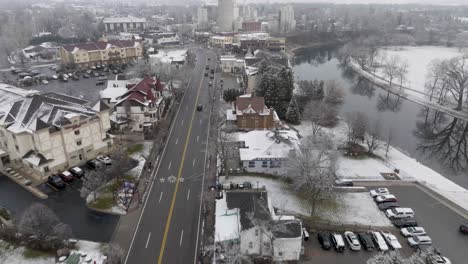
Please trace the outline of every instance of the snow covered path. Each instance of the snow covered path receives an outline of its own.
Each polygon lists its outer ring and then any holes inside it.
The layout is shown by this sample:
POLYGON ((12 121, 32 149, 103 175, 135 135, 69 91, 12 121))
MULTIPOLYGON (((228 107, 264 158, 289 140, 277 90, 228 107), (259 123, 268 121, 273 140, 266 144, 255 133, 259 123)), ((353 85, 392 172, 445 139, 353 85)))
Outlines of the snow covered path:
MULTIPOLYGON (((386 81, 377 76, 373 75, 360 67, 357 63, 350 59, 346 64, 350 67, 362 77, 368 80, 383 89, 391 93, 402 97, 413 102, 447 114, 465 121, 468 121, 468 114, 463 112, 457 111, 449 107, 441 105, 422 97, 423 93, 419 91, 405 87, 393 86, 389 85, 386 81), (409 90, 412 93, 408 93, 409 90), (420 94, 419 96, 416 94, 420 94)), ((455 105, 450 106, 455 108, 455 105)))

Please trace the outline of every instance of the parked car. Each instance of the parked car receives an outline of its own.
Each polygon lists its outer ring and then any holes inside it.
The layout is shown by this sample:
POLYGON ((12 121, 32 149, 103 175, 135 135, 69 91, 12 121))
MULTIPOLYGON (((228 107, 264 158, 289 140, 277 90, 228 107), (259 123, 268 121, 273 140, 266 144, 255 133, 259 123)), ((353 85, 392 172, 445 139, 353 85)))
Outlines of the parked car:
POLYGON ((416 227, 411 227, 403 228, 400 230, 401 234, 406 237, 422 235, 426 235, 426 232, 424 228, 423 227, 419 227, 415 226, 416 227))
POLYGON ((212 81, 210 81, 208 85, 211 86, 213 85, 212 81))
POLYGON ((210 73, 206 72, 204 74, 205 77, 209 76, 209 74, 210 73))
POLYGON ((49 82, 45 79, 44 78, 41 82, 42 84, 47 85, 49 82))
POLYGON ((82 178, 84 175, 85 174, 83 170, 79 167, 74 167, 69 170, 72 175, 77 178, 82 178))
POLYGON ((107 77, 99 77, 98 80, 105 80, 103 81, 107 80, 107 77))
POLYGON ((468 223, 463 223, 465 224, 461 224, 459 228, 459 231, 464 234, 468 234, 468 223))
POLYGON ((332 246, 331 238, 331 234, 326 232, 320 232, 322 233, 318 233, 317 236, 319 242, 323 250, 329 250, 332 246))
POLYGON ((361 244, 365 250, 370 251, 374 250, 374 243, 370 234, 366 233, 362 233, 358 234, 359 239, 361 244))
POLYGON ((93 72, 92 76, 97 77, 99 77, 99 73, 97 72, 93 72))
POLYGON ((401 249, 402 247, 398 240, 396 236, 387 231, 382 231, 381 233, 387 243, 390 247, 390 248, 394 250, 401 249))
POLYGON ((97 69, 96 66, 92 66, 90 67, 92 70, 96 70, 97 69))
POLYGON ((354 233, 350 231, 346 231, 344 234, 344 236, 351 250, 357 251, 361 250, 361 245, 357 237, 354 233))
POLYGON ((205 69, 208 70, 209 69, 209 65, 206 65, 205 69))
POLYGON ((344 241, 342 235, 337 233, 333 233, 331 236, 331 239, 336 251, 341 252, 343 252, 345 250, 345 246, 344 241))
POLYGON ((102 163, 99 162, 99 161, 92 159, 94 160, 91 160, 87 162, 87 166, 92 169, 97 169, 102 167, 103 166, 102 163))
POLYGON ((434 254, 432 254, 427 257, 427 264, 451 264, 452 262, 446 257, 440 255, 434 254))
POLYGON ((103 85, 105 84, 105 81, 103 80, 99 80, 96 82, 96 86, 103 85))
POLYGON ((378 208, 383 211, 385 211, 392 208, 399 207, 399 204, 396 202, 384 202, 379 204, 378 203, 378 208))
POLYGON ((96 160, 107 166, 113 165, 112 164, 112 159, 111 161, 110 157, 103 155, 101 155, 96 157, 96 160))
POLYGON ((65 188, 65 184, 61 178, 57 175, 54 174, 54 175, 49 176, 47 182, 48 184, 57 189, 63 189, 65 188))
POLYGON ((375 197, 381 195, 385 195, 390 194, 389 190, 386 188, 380 188, 372 190, 370 192, 371 197, 375 197))
POLYGON ((353 186, 353 182, 348 180, 336 180, 335 182, 335 186, 353 186))
POLYGON ((74 179, 73 175, 69 172, 68 171, 64 171, 58 175, 60 176, 60 177, 64 182, 69 183, 73 181, 74 179))
POLYGON ((380 251, 388 251, 389 249, 384 239, 380 233, 375 231, 371 232, 373 240, 377 246, 380 251))
POLYGON ((72 75, 72 79, 76 81, 80 80, 79 79, 79 76, 75 75, 72 75))
POLYGON ((414 211, 410 208, 406 208, 397 207, 397 208, 388 209, 385 213, 388 218, 393 219, 405 218, 414 217, 414 211))
POLYGON ((418 226, 418 225, 417 221, 413 218, 403 218, 401 219, 397 219, 393 221, 393 223, 397 228, 401 228, 410 227, 418 226))
POLYGON ((86 72, 83 76, 83 78, 87 78, 86 79, 90 77, 91 76, 87 73, 86 72))
POLYGON ((302 233, 304 241, 308 241, 310 236, 309 233, 306 229, 306 228, 303 227, 302 230, 303 232, 302 233))
POLYGON ((393 195, 389 194, 387 195, 380 195, 375 197, 375 201, 378 203, 387 202, 397 202, 397 198, 393 195))
POLYGON ((120 72, 117 70, 113 70, 112 73, 117 74, 120 72))
POLYGON ((420 245, 432 245, 432 241, 430 237, 426 235, 422 236, 418 236, 410 237, 408 239, 408 244, 412 247, 414 247, 420 245))
POLYGON ((68 82, 68 77, 65 77, 65 75, 62 79, 63 82, 68 82))

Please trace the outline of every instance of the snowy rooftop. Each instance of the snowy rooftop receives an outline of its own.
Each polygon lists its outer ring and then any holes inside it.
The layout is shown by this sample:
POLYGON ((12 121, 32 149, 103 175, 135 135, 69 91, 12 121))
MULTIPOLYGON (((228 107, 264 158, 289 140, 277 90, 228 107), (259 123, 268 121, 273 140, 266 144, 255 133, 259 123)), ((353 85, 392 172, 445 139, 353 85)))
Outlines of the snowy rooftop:
POLYGON ((138 18, 130 16, 126 17, 112 17, 104 18, 103 23, 146 23, 146 18, 138 18))
POLYGON ((103 99, 109 99, 111 103, 113 103, 117 102, 117 98, 121 96, 127 92, 128 91, 127 87, 128 81, 126 80, 109 80, 107 84, 107 88, 103 89, 105 90, 100 91, 100 98, 103 99))
POLYGON ((159 50, 157 54, 151 55, 150 54, 150 58, 154 58, 159 60, 164 63, 181 62, 185 61, 187 54, 187 50, 185 49, 181 49, 183 50, 159 50))
POLYGON ((297 133, 291 130, 279 130, 275 132, 266 130, 255 130, 245 133, 241 133, 237 134, 238 140, 239 141, 245 142, 245 148, 239 148, 241 162, 242 161, 260 159, 286 159, 291 151, 297 149, 299 145, 299 139, 297 133))
POLYGON ((215 242, 225 241, 239 239, 240 229, 241 231, 240 220, 239 209, 228 209, 226 200, 226 196, 224 194, 222 199, 216 200, 215 237, 215 242))
POLYGON ((269 33, 261 32, 257 33, 241 34, 240 36, 240 40, 244 41, 245 40, 264 40, 268 38, 270 36, 269 33))

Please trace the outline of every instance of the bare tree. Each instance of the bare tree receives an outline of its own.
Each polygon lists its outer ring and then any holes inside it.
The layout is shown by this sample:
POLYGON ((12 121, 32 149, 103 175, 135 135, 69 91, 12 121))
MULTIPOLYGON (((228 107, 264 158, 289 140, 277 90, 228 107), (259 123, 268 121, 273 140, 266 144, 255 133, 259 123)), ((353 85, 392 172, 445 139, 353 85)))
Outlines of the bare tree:
POLYGON ((365 141, 368 148, 367 154, 368 152, 369 156, 371 154, 376 150, 381 147, 380 136, 381 138, 381 124, 379 120, 378 120, 369 125, 368 124, 368 129, 366 134, 365 132, 365 141))
POLYGON ((407 80, 408 70, 409 65, 407 61, 403 61, 398 65, 397 72, 397 77, 400 81, 400 88, 404 87, 403 86, 403 83, 407 80))
POLYGON ((324 102, 330 104, 341 104, 343 101, 345 96, 345 92, 341 85, 335 80, 330 80, 326 82, 325 83, 325 95, 324 102))
POLYGON ((336 153, 332 146, 331 142, 327 137, 321 138, 315 135, 304 139, 299 149, 291 154, 287 163, 287 173, 283 176, 292 182, 292 186, 295 190, 304 194, 307 199, 310 206, 310 215, 314 216, 316 212, 318 202, 326 197, 330 196, 335 178, 336 157, 336 153))
POLYGON ((112 243, 106 245, 103 249, 103 254, 107 257, 106 262, 108 264, 123 264, 124 262, 124 252, 120 246, 116 244, 112 243))
POLYGON ((313 135, 318 134, 321 130, 323 126, 327 127, 336 125, 337 121, 337 110, 335 105, 331 105, 326 103, 322 101, 311 101, 306 106, 304 111, 304 115, 305 120, 311 121, 311 126, 313 135))
POLYGON ((225 131, 223 129, 219 129, 218 132, 217 139, 215 143, 216 152, 222 166, 222 172, 227 178, 229 175, 229 168, 228 164, 230 159, 231 159, 231 151, 233 151, 229 149, 229 143, 232 142, 230 135, 225 131))
POLYGON ((368 118, 367 117, 364 113, 358 112, 347 113, 346 118, 348 125, 348 142, 354 143, 363 142, 365 139, 365 135, 367 131, 368 118))
POLYGON ((463 105, 464 101, 464 96, 466 96, 468 84, 468 56, 463 56, 451 59, 446 63, 446 76, 445 81, 448 85, 448 89, 453 98, 457 102, 456 110, 462 110, 463 105))
POLYGON ((392 251, 382 252, 374 256, 367 260, 366 264, 424 264, 428 263, 428 258, 431 253, 430 251, 425 250, 423 251, 419 251, 415 253, 408 258, 402 256, 399 251, 392 251))
POLYGON ((441 104, 445 101, 448 90, 447 88, 447 84, 444 80, 445 70, 445 63, 443 63, 439 60, 435 59, 437 60, 432 60, 428 66, 425 85, 425 90, 428 95, 430 102, 436 97, 438 103, 441 104))
POLYGON ((217 255, 217 262, 221 263, 244 264, 252 264, 254 263, 251 257, 248 255, 243 254, 240 249, 240 243, 231 241, 221 241, 223 242, 218 242, 217 245, 216 250, 221 253, 217 255))
POLYGON ((391 86, 393 81, 397 76, 398 78, 399 67, 401 60, 399 56, 395 55, 388 58, 387 58, 383 66, 383 71, 384 75, 388 78, 389 83, 391 86))
POLYGON ((394 132, 392 128, 390 128, 386 131, 388 132, 387 135, 385 144, 386 142, 385 151, 385 157, 388 158, 388 154, 390 147, 391 144, 393 140, 394 132))
POLYGON ((104 172, 104 169, 98 169, 94 170, 89 170, 86 176, 83 180, 83 182, 82 186, 80 190, 80 195, 81 197, 86 199, 91 193, 95 202, 97 198, 97 190, 107 182, 104 172))

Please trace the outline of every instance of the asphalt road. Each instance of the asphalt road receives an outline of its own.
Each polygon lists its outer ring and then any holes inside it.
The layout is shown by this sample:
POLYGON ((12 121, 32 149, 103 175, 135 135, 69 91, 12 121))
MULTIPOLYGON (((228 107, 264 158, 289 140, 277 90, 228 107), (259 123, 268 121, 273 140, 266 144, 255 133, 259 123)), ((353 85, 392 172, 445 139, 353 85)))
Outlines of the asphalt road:
POLYGON ((415 217, 419 225, 425 228, 428 234, 431 238, 434 246, 440 250, 442 254, 447 257, 455 264, 460 264, 467 263, 468 235, 464 235, 459 232, 458 228, 461 223, 466 222, 462 217, 421 190, 415 187, 407 186, 400 186, 396 187, 388 187, 391 193, 395 195, 399 202, 400 206, 405 207, 409 207, 413 209, 415 213, 415 217))
POLYGON ((209 123, 209 94, 208 77, 204 76, 205 67, 208 63, 212 69, 216 64, 216 58, 213 53, 197 50, 197 63, 194 69, 176 117, 174 121, 155 177, 146 200, 137 230, 135 234, 126 260, 127 264, 140 263, 195 263, 198 257, 197 250, 199 232, 201 202, 200 198, 203 190, 203 181, 209 123), (197 111, 196 107, 200 102, 204 107, 202 112, 197 111), (209 62, 207 56, 212 57, 209 62))

